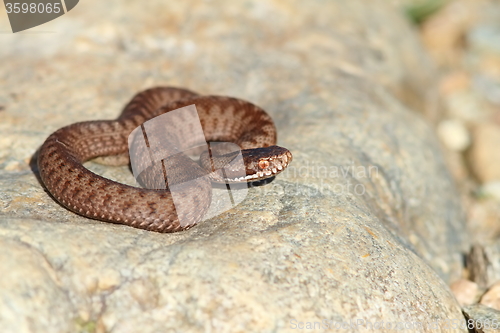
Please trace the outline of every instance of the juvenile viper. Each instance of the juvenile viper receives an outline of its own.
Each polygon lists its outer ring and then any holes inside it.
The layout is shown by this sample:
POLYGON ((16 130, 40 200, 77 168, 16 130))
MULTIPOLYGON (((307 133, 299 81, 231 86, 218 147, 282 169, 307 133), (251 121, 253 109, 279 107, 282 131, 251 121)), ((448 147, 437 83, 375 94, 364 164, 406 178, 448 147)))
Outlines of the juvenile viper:
MULTIPOLYGON (((187 225, 180 224, 170 190, 158 190, 132 187, 102 177, 90 171, 83 166, 84 162, 96 157, 117 155, 128 156, 128 137, 131 131, 148 120, 164 113, 186 106, 195 104, 199 115, 206 141, 216 141, 233 142, 241 147, 247 175, 244 179, 234 179, 225 181, 255 181, 274 176, 286 168, 292 159, 292 155, 287 149, 276 146, 276 131, 273 121, 264 110, 248 102, 234 98, 218 96, 201 96, 189 90, 169 87, 157 87, 138 93, 126 106, 120 117, 115 120, 91 121, 77 123, 61 128, 49 136, 41 147, 38 156, 38 165, 41 178, 47 189, 57 201, 70 210, 86 217, 158 232, 174 232, 187 229, 199 222, 209 207, 211 198, 211 184, 205 180, 199 181, 185 192, 185 201, 191 209, 187 225)), ((197 173, 196 168, 202 168, 196 165, 184 170, 176 170, 180 173, 197 173)))

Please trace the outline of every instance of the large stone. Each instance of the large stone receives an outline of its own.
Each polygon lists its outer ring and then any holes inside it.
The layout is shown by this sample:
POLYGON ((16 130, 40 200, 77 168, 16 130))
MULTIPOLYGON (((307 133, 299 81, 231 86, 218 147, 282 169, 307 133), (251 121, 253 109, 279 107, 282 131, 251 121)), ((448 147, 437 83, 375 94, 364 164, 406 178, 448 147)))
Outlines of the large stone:
MULTIPOLYGON (((1 58, 10 65, 1 67, 0 124, 0 227, 2 260, 0 326, 4 332, 52 331, 141 332, 176 331, 257 332, 286 331, 320 322, 332 326, 350 323, 365 331, 379 322, 414 325, 415 331, 428 331, 464 320, 459 306, 445 283, 461 276, 461 251, 466 247, 464 221, 459 202, 433 132, 417 113, 411 112, 402 102, 426 114, 433 114, 432 82, 434 73, 404 16, 383 1, 284 1, 132 2, 85 0, 67 14, 37 29, 56 33, 2 35, 1 58), (251 189, 248 198, 236 208, 182 233, 160 234, 82 218, 59 206, 43 189, 35 177, 36 168, 29 158, 53 130, 76 121, 114 118, 133 93, 153 85, 177 85, 208 94, 230 95, 247 99, 269 111, 279 128, 279 143, 291 150, 295 157, 288 171, 266 186, 251 189)), ((113 168, 87 164, 104 176, 126 182, 131 176, 127 167, 113 168)))

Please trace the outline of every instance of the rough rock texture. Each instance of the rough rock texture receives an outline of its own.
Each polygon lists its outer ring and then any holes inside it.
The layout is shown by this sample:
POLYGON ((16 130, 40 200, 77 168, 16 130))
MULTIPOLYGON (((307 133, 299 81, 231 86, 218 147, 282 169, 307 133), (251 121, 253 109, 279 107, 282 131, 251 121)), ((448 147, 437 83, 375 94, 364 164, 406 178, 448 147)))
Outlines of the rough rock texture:
MULTIPOLYGON (((470 252, 467 256, 466 265, 472 280, 477 283, 481 288, 490 288, 500 280, 500 243, 498 240, 495 242, 488 242, 488 245, 483 245, 475 244, 472 247, 470 252)), ((490 306, 492 304, 486 304, 490 306)), ((499 309, 500 311, 500 304, 499 309)))
MULTIPOLYGON (((433 74, 413 33, 399 13, 382 0, 368 4, 364 1, 291 1, 130 2, 86 0, 68 14, 37 29, 48 33, 3 34, 0 55, 10 65, 1 67, 0 136, 0 269, 0 326, 4 332, 65 332, 69 331, 122 332, 182 331, 245 332, 291 331, 318 321, 331 326, 356 322, 359 330, 370 330, 368 323, 419 325, 414 331, 430 331, 464 319, 459 306, 444 281, 456 280, 461 270, 460 252, 466 247, 464 221, 459 202, 431 129, 402 103, 428 114, 435 111, 431 92, 433 74), (288 171, 266 186, 252 189, 243 204, 186 232, 164 235, 86 219, 63 209, 43 191, 30 166, 31 156, 50 132, 71 122, 116 117, 124 104, 137 90, 156 85, 179 85, 207 94, 226 94, 250 100, 268 110, 278 124, 280 144, 290 149, 295 159, 288 171)), ((105 176, 129 182, 129 169, 88 165, 105 176)))
POLYGON ((500 329, 500 311, 494 309, 480 304, 476 304, 474 305, 466 306, 463 310, 465 315, 467 319, 467 325, 471 330, 469 331, 480 333, 489 333, 498 332, 500 329))

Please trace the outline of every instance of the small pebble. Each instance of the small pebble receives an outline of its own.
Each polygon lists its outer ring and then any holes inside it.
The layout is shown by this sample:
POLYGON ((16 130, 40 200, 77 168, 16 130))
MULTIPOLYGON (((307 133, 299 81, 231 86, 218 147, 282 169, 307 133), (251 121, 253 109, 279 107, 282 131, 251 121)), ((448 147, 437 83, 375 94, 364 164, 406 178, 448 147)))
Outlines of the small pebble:
POLYGON ((472 133, 472 145, 469 157, 469 161, 475 174, 483 184, 493 181, 500 181, 500 126, 491 122, 484 122, 476 125, 472 133))
POLYGON ((445 120, 439 123, 438 128, 438 134, 443 143, 451 150, 461 152, 468 148, 470 144, 470 136, 468 131, 463 122, 455 119, 450 120, 445 120))
POLYGON ((484 294, 481 298, 480 302, 479 303, 497 310, 500 310, 500 281, 498 281, 489 288, 484 294))
POLYGON ((450 288, 460 305, 463 306, 470 305, 477 302, 479 291, 478 285, 474 282, 464 279, 460 279, 451 284, 450 288))

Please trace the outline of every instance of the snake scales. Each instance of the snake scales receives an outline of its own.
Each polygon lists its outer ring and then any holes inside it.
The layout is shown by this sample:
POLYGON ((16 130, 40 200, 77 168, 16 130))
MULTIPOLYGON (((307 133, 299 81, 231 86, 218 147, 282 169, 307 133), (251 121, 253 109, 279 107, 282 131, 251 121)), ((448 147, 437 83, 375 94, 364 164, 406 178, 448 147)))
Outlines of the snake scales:
MULTIPOLYGON (((38 159, 38 166, 42 182, 54 198, 67 209, 89 218, 128 225, 133 227, 160 232, 173 232, 188 229, 200 221, 210 205, 211 195, 210 182, 205 180, 198 181, 184 193, 184 199, 190 209, 187 219, 188 224, 180 224, 169 188, 161 190, 133 187, 104 178, 83 167, 84 161, 103 156, 128 156, 128 137, 131 132, 146 121, 157 116, 195 103, 206 140, 232 142, 240 146, 242 151, 246 176, 242 179, 225 179, 225 181, 255 181, 274 176, 286 168, 293 157, 287 149, 276 146, 276 131, 273 121, 264 110, 248 102, 234 98, 219 96, 202 96, 185 89, 166 87, 157 87, 138 93, 126 106, 120 117, 115 120, 89 121, 77 123, 61 128, 49 136, 39 150, 38 159)), ((202 167, 195 165, 177 172, 184 174, 207 174, 199 171, 202 167)))

